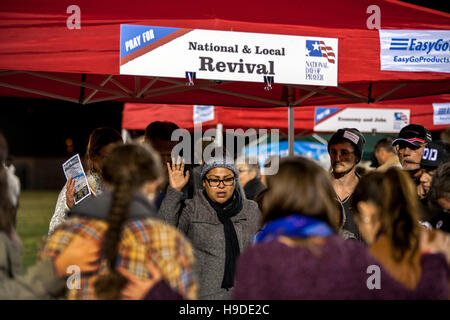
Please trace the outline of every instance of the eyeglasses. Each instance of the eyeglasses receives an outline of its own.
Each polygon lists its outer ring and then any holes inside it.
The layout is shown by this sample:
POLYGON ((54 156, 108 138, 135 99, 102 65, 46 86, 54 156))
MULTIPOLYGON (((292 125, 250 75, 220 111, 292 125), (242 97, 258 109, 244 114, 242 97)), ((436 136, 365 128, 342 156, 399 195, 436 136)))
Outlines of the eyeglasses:
POLYGON ((221 184, 219 183, 223 183, 224 186, 231 186, 234 184, 235 178, 233 177, 229 177, 231 178, 219 179, 213 179, 205 178, 205 179, 208 183, 210 187, 217 187, 221 184))

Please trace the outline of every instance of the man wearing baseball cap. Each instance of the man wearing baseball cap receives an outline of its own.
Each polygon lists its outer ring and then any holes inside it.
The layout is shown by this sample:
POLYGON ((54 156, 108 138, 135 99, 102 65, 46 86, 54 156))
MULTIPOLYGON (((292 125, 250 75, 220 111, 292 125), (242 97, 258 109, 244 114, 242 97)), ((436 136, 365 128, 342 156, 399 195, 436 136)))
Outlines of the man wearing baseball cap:
POLYGON ((418 124, 411 124, 402 128, 399 134, 398 138, 395 139, 392 144, 395 148, 401 164, 405 170, 418 170, 420 167, 420 163, 422 158, 422 154, 427 144, 432 141, 431 133, 424 127, 418 124))
POLYGON ((351 238, 363 241, 353 217, 353 210, 350 205, 351 201, 349 201, 359 180, 359 176, 356 172, 356 165, 361 161, 365 140, 363 136, 356 128, 344 128, 338 130, 330 139, 328 143, 328 152, 330 156, 332 170, 331 174, 332 182, 337 197, 337 201, 340 203, 342 210, 342 220, 340 233, 346 238, 351 238))

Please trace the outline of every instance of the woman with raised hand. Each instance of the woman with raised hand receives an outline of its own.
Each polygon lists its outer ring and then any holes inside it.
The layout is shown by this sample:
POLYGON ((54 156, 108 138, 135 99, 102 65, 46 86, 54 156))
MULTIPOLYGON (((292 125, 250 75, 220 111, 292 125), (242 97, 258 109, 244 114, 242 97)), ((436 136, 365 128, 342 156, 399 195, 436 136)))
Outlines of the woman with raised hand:
POLYGON ((175 226, 185 234, 191 241, 195 251, 196 269, 199 279, 199 299, 229 299, 233 291, 235 267, 240 253, 251 244, 251 240, 258 229, 260 214, 257 204, 253 201, 245 199, 236 186, 238 175, 233 159, 229 158, 222 150, 217 156, 205 160, 201 175, 202 182, 204 189, 197 192, 192 199, 184 200, 181 190, 189 180, 189 173, 184 174, 184 162, 172 160, 172 164, 167 164, 169 172, 169 183, 167 193, 158 213, 165 221, 175 226))
POLYGON ((87 199, 75 207, 69 214, 69 219, 52 233, 47 240, 40 254, 40 258, 51 257, 64 248, 77 235, 83 237, 89 235, 101 240, 101 267, 98 272, 82 275, 79 289, 70 289, 66 298, 73 299, 101 299, 142 298, 129 293, 137 291, 133 286, 140 278, 146 286, 160 291, 149 295, 154 297, 171 299, 173 292, 185 299, 196 299, 198 286, 193 270, 194 257, 191 244, 178 230, 157 218, 154 203, 155 191, 161 180, 161 167, 159 157, 154 150, 147 146, 132 144, 119 144, 114 146, 104 163, 102 171, 106 189, 99 197, 87 199), (160 279, 149 284, 149 279, 160 279), (134 283, 129 286, 129 280, 134 283), (149 264, 153 266, 150 270, 149 264))
MULTIPOLYGON (((118 131, 112 128, 106 127, 101 127, 93 130, 89 137, 89 140, 86 153, 87 165, 86 176, 93 196, 97 196, 101 194, 104 189, 101 166, 104 160, 110 151, 112 145, 122 141, 122 137, 118 131)), ((66 220, 67 214, 75 205, 74 201, 75 187, 75 182, 70 176, 58 197, 54 213, 49 224, 49 234, 51 234, 55 228, 66 220)))

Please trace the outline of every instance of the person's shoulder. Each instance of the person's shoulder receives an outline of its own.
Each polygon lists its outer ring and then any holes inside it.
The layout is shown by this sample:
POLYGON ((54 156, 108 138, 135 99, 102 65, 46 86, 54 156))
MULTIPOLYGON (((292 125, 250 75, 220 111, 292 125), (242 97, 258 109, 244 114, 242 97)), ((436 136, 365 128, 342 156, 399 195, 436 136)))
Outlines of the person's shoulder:
POLYGON ((0 231, 0 242, 3 243, 8 241, 9 239, 10 241, 10 238, 7 233, 3 232, 5 231, 0 231))
POLYGON ((327 237, 327 240, 323 247, 327 247, 330 254, 339 257, 343 260, 354 261, 358 260, 363 261, 371 260, 370 259, 366 245, 360 241, 355 239, 344 239, 341 235, 337 234, 332 235, 327 237))
POLYGON ((259 208, 257 202, 253 200, 247 199, 243 199, 243 206, 244 208, 252 210, 252 211, 257 210, 259 211, 259 208))
MULTIPOLYGON (((272 241, 257 243, 251 245, 244 250, 241 254, 239 258, 239 262, 245 265, 249 263, 252 264, 263 264, 267 262, 267 257, 272 255, 273 252, 276 256, 279 252, 283 245, 277 240, 272 240, 272 241)), ((269 260, 273 261, 272 259, 269 260)))
POLYGON ((56 227, 52 233, 47 236, 46 242, 59 242, 63 243, 68 244, 68 240, 75 236, 87 237, 90 236, 95 238, 100 239, 103 234, 107 229, 107 225, 106 221, 101 220, 87 217, 81 217, 75 216, 66 220, 62 223, 56 227))
POLYGON ((246 215, 251 217, 254 219, 259 219, 261 216, 261 212, 258 205, 254 200, 244 199, 243 200, 243 207, 242 212, 246 215))
POLYGON ((146 218, 141 218, 128 221, 124 228, 123 237, 125 239, 128 237, 138 238, 140 242, 141 241, 148 241, 151 237, 159 239, 165 239, 165 241, 184 241, 185 237, 177 228, 171 225, 160 219, 152 217, 148 217, 146 218))

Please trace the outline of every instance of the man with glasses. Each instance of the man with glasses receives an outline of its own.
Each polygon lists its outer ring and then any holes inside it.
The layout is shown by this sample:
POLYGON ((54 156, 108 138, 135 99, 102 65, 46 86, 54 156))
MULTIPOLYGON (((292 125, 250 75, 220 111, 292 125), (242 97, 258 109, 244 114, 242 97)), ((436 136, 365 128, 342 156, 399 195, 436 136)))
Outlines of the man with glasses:
POLYGON ((353 210, 350 205, 351 201, 349 201, 360 178, 356 172, 356 166, 361 160, 365 139, 361 133, 356 128, 344 128, 338 130, 331 138, 328 144, 328 152, 330 156, 332 170, 331 175, 332 184, 336 193, 336 198, 340 205, 342 210, 342 215, 341 228, 340 232, 343 237, 349 239, 355 239, 363 241, 353 217, 353 210))

